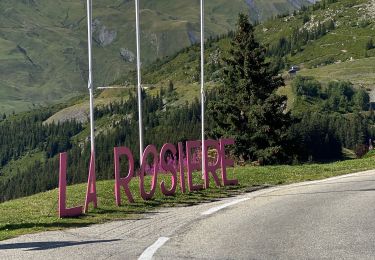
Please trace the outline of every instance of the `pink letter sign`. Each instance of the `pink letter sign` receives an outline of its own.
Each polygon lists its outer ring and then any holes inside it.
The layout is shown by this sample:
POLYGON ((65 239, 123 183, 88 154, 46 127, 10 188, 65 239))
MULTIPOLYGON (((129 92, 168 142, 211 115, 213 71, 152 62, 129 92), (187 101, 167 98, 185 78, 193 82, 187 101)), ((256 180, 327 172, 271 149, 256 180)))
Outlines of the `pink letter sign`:
MULTIPOLYGON (((193 184, 193 172, 201 170, 201 161, 195 152, 202 147, 200 141, 186 141, 186 157, 185 159, 182 142, 178 143, 179 171, 180 188, 182 193, 186 193, 184 167, 186 158, 188 188, 190 192, 209 188, 210 176, 211 174, 217 187, 222 185, 217 173, 217 170, 221 168, 221 173, 224 186, 233 185, 238 185, 238 179, 228 179, 227 174, 226 167, 230 166, 234 167, 234 161, 225 157, 225 146, 234 144, 234 139, 220 139, 220 141, 208 140, 204 141, 205 149, 205 163, 202 175, 205 184, 193 184), (217 154, 214 164, 209 164, 208 152, 209 148, 215 149, 217 154)), ((159 155, 155 146, 151 145, 147 146, 142 156, 139 174, 139 186, 141 197, 145 200, 152 199, 156 191, 158 174, 159 169, 171 174, 171 186, 169 190, 163 180, 160 184, 161 190, 163 194, 169 196, 175 194, 178 180, 176 166, 171 158, 166 158, 166 154, 169 154, 176 158, 176 148, 173 144, 167 143, 162 148, 159 155), (151 187, 150 192, 146 192, 145 187, 145 172, 148 167, 147 156, 152 154, 153 160, 153 165, 151 168, 153 172, 151 187)), ((131 204, 134 200, 129 186, 134 174, 134 158, 131 151, 126 147, 114 147, 114 154, 115 180, 115 195, 116 203, 119 207, 121 203, 121 187, 123 187, 128 200, 131 204), (121 156, 126 156, 128 161, 129 169, 128 174, 122 179, 120 175, 120 160, 121 156)), ((59 204, 58 209, 59 217, 64 217, 77 216, 82 214, 82 207, 66 208, 66 179, 67 157, 67 153, 60 153, 60 160, 59 187, 59 204)), ((91 153, 89 173, 84 210, 87 214, 89 204, 93 202, 95 209, 97 206, 96 181, 95 170, 95 154, 91 153)))
POLYGON ((169 190, 165 188, 165 184, 163 180, 161 183, 161 189, 163 194, 167 196, 173 195, 175 192, 177 184, 177 173, 175 168, 174 165, 171 165, 166 162, 165 157, 166 151, 170 151, 175 159, 176 155, 176 151, 177 153, 175 146, 171 144, 165 144, 162 148, 160 152, 160 164, 163 170, 168 171, 172 174, 172 182, 171 189, 169 190))
POLYGON ((129 202, 133 204, 134 200, 133 197, 129 188, 129 184, 134 174, 134 159, 132 154, 130 150, 126 147, 115 147, 114 150, 115 175, 115 191, 116 203, 119 207, 121 204, 121 194, 120 187, 122 186, 124 189, 129 202), (120 157, 123 155, 127 156, 128 160, 129 170, 127 175, 125 178, 121 178, 120 175, 120 157))
POLYGON ((69 217, 73 217, 81 215, 83 211, 83 207, 82 206, 71 208, 66 208, 66 181, 67 159, 67 153, 60 153, 60 162, 59 183, 59 207, 58 209, 60 218, 69 217))
POLYGON ((182 142, 180 142, 178 143, 179 161, 180 179, 180 188, 182 193, 185 193, 186 191, 185 181, 184 168, 184 159, 183 146, 182 142))
POLYGON ((200 163, 198 162, 193 162, 193 159, 192 148, 197 148, 201 147, 200 142, 198 141, 187 141, 186 144, 186 151, 187 163, 187 167, 188 181, 189 191, 201 190, 203 189, 203 185, 201 184, 194 185, 193 182, 193 171, 198 170, 200 170, 200 163))
POLYGON ((152 198, 155 192, 157 184, 158 164, 158 159, 159 155, 155 146, 153 145, 148 145, 145 150, 142 157, 142 161, 139 175, 140 179, 139 185, 141 196, 144 200, 148 200, 152 198), (151 188, 151 190, 148 194, 145 190, 144 184, 145 170, 147 163, 147 158, 148 154, 152 154, 153 156, 153 174, 151 188))
POLYGON ((84 211, 86 214, 88 211, 88 207, 91 202, 94 204, 94 208, 97 208, 97 201, 96 186, 96 182, 95 163, 95 156, 93 152, 91 154, 89 170, 89 174, 87 187, 85 204, 84 211))
POLYGON ((234 145, 234 139, 220 139, 220 143, 221 161, 221 165, 222 177, 224 185, 225 186, 234 185, 238 185, 238 181, 237 179, 229 180, 227 178, 226 171, 226 167, 228 166, 233 167, 234 165, 234 161, 231 159, 226 159, 225 152, 225 146, 228 145, 234 145))
POLYGON ((204 175, 205 189, 209 189, 209 174, 211 173, 216 185, 220 187, 221 185, 220 181, 216 173, 216 171, 221 168, 220 167, 221 155, 222 155, 220 145, 218 141, 212 140, 206 140, 205 143, 205 164, 204 175), (216 162, 212 165, 209 164, 208 151, 209 147, 214 147, 216 151, 217 156, 216 158, 216 162))

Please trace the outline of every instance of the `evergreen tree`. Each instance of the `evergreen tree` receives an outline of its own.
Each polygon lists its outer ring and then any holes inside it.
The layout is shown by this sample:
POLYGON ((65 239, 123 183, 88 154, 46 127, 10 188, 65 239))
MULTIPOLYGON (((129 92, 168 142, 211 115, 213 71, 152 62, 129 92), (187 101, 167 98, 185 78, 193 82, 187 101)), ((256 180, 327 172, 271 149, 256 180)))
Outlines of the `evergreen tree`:
POLYGON ((365 90, 361 89, 357 91, 356 92, 353 97, 354 105, 355 109, 358 111, 366 111, 369 109, 370 99, 369 95, 365 90))
POLYGON ((168 93, 172 93, 174 90, 174 85, 172 81, 170 79, 168 86, 168 93))
POLYGON ((374 48, 374 45, 373 40, 371 37, 366 44, 366 50, 370 50, 374 48))
POLYGON ((279 161, 286 156, 285 150, 286 134, 290 124, 290 115, 285 113, 286 97, 276 95, 275 90, 284 85, 283 79, 275 74, 275 70, 272 69, 269 63, 265 62, 265 48, 260 45, 256 40, 254 34, 254 27, 250 24, 248 15, 240 14, 238 24, 237 30, 232 40, 232 44, 230 52, 230 58, 225 60, 226 64, 223 77, 224 81, 222 86, 218 88, 217 99, 212 101, 209 105, 209 111, 215 123, 212 134, 217 137, 223 136, 236 138, 236 146, 234 151, 237 156, 247 160, 257 160, 267 163, 273 163, 279 161))

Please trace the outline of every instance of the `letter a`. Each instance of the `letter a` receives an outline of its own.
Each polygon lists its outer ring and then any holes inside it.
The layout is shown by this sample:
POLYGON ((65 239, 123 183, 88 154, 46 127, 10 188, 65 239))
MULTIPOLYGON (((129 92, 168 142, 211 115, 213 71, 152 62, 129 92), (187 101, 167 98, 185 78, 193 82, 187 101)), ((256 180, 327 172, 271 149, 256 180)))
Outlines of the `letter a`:
POLYGON ((94 208, 97 208, 97 203, 96 184, 95 165, 95 157, 94 153, 91 153, 90 164, 89 171, 89 175, 88 179, 86 196, 84 212, 87 213, 89 204, 92 202, 94 203, 94 208))

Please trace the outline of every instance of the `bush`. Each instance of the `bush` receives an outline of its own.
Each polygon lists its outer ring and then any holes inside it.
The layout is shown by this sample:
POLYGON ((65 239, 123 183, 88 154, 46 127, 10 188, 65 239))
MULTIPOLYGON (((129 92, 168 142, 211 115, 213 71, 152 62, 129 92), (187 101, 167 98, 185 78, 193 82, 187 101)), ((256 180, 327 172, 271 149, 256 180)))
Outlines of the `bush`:
POLYGON ((311 77, 297 77, 293 83, 293 90, 296 95, 301 96, 316 97, 320 95, 321 91, 321 85, 318 81, 311 77))
POLYGON ((362 144, 357 146, 356 145, 355 151, 355 155, 356 153, 357 158, 361 158, 368 153, 369 149, 370 148, 366 145, 362 144))

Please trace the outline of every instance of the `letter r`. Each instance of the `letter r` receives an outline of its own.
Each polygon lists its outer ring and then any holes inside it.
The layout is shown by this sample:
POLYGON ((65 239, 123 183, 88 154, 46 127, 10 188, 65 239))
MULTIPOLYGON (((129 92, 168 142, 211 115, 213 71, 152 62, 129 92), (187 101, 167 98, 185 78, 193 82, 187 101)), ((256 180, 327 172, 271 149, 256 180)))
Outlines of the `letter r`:
POLYGON ((134 200, 129 187, 129 184, 134 174, 134 159, 132 154, 130 150, 126 147, 115 147, 114 149, 114 153, 115 175, 115 191, 116 203, 119 207, 121 204, 121 194, 120 187, 122 186, 124 189, 129 202, 133 204, 134 200), (127 175, 125 178, 121 178, 120 175, 120 157, 124 155, 127 156, 128 160, 129 170, 127 175))

